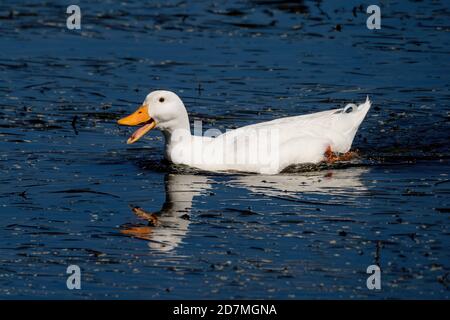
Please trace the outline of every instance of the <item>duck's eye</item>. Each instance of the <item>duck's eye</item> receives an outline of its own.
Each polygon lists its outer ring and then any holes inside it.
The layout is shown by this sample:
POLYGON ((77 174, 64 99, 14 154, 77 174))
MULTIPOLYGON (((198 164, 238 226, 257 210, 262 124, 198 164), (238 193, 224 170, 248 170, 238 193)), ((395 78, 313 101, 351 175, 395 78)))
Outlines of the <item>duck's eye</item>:
POLYGON ((165 101, 164 97, 160 97, 159 99, 159 103, 160 101, 161 103, 165 101))

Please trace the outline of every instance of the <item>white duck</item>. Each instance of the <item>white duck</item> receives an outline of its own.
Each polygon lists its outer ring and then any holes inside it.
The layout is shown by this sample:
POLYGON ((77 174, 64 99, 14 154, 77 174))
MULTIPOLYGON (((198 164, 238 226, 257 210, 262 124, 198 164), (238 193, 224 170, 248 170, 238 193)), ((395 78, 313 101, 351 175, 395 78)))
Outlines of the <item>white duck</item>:
POLYGON ((322 161, 332 162, 344 158, 337 156, 349 151, 356 133, 371 106, 369 99, 361 105, 348 104, 345 108, 330 110, 307 115, 287 117, 274 120, 246 126, 214 136, 196 136, 191 134, 188 114, 182 101, 174 92, 160 90, 149 93, 141 106, 132 114, 119 120, 118 124, 131 126, 142 125, 128 140, 128 144, 134 143, 152 129, 157 128, 163 132, 165 137, 165 155, 168 160, 176 164, 186 165, 209 171, 232 171, 249 172, 265 174, 277 174, 289 165, 305 163, 318 163, 322 161))

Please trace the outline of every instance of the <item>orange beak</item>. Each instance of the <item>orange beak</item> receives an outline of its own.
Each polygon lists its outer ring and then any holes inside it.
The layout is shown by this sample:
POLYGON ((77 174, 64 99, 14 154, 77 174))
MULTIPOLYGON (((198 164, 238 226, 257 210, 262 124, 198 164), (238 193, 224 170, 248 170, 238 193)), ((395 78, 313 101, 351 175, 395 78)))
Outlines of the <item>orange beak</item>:
POLYGON ((142 106, 138 108, 135 112, 128 116, 118 120, 118 125, 125 125, 132 126, 143 125, 142 127, 135 131, 127 141, 127 144, 131 144, 137 141, 148 132, 153 129, 157 125, 154 119, 149 116, 147 106, 142 105, 142 106))

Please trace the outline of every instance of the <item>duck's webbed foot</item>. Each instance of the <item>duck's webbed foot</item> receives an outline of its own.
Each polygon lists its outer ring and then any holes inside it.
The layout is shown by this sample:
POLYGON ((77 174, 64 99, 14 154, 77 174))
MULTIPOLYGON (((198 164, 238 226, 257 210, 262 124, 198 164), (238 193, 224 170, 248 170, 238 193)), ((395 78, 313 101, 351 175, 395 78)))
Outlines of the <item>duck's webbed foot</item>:
POLYGON ((153 213, 148 212, 139 207, 133 207, 132 210, 139 218, 147 220, 149 224, 149 226, 158 226, 159 224, 158 216, 153 213))
POLYGON ((328 146, 324 154, 325 160, 325 162, 329 163, 333 163, 337 161, 348 161, 356 157, 357 155, 357 153, 353 151, 349 151, 343 154, 338 154, 332 151, 331 146, 328 146))
POLYGON ((331 146, 328 146, 324 154, 325 158, 325 161, 328 163, 334 163, 334 162, 339 160, 338 156, 332 151, 331 146))

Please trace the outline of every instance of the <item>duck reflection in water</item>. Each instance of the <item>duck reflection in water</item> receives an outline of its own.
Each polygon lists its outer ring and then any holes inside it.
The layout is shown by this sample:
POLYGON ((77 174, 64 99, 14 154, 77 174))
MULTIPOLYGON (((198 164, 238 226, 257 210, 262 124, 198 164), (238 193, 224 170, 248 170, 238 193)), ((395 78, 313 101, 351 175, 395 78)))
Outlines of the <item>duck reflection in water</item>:
POLYGON ((311 194, 341 195, 354 196, 360 195, 368 190, 361 177, 370 170, 369 169, 360 167, 355 167, 342 170, 327 170, 311 172, 306 172, 294 174, 268 175, 242 175, 230 180, 229 185, 236 187, 242 187, 253 193, 263 194, 267 196, 278 197, 288 196, 294 198, 300 198, 304 195, 311 194))
POLYGON ((121 226, 121 233, 127 235, 137 238, 149 241, 148 246, 152 249, 159 251, 166 252, 173 250, 180 244, 188 231, 190 220, 190 213, 194 196, 200 195, 210 188, 207 177, 199 175, 190 175, 168 174, 165 178, 165 184, 166 198, 162 208, 159 212, 152 213, 138 207, 133 207, 132 211, 140 218, 148 222, 145 224, 128 224, 121 226))
MULTIPOLYGON (((190 221, 190 215, 194 197, 200 196, 210 189, 212 182, 208 176, 196 175, 168 174, 165 179, 166 200, 160 212, 152 213, 137 207, 131 209, 140 219, 147 220, 147 224, 128 224, 121 227, 122 234, 149 241, 148 245, 151 249, 163 252, 167 252, 176 248, 187 234, 190 221)), ((356 197, 367 190, 361 177, 369 169, 359 168, 348 168, 350 169, 291 174, 271 175, 234 175, 224 181, 227 187, 248 189, 249 193, 263 194, 268 197, 283 198, 287 195, 292 199, 299 199, 303 196, 315 194, 342 195, 349 197, 356 197)))

